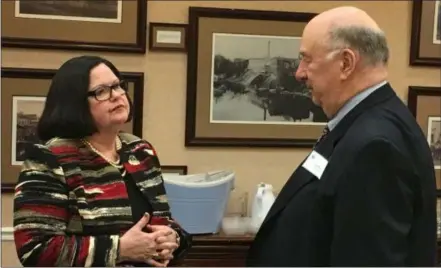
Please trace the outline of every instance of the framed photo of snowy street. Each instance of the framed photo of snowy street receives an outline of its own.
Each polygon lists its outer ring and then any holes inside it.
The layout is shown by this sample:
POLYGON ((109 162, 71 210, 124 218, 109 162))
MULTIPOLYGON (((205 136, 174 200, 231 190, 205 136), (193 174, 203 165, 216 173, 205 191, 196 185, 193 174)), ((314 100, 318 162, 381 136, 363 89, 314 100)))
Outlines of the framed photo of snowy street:
POLYGON ((416 118, 417 121, 425 135, 428 143, 432 152, 433 161, 436 177, 436 181, 438 192, 441 197, 441 87, 432 87, 410 86, 408 93, 408 106, 411 112, 416 118))
POLYGON ((417 66, 424 66, 441 67, 441 0, 426 1, 420 0, 413 0, 411 39, 410 56, 410 64, 417 66))
MULTIPOLYGON (((2 132, 1 141, 1 163, 0 167, 1 191, 3 193, 13 192, 25 155, 26 148, 31 144, 41 143, 36 132, 38 122, 44 108, 46 98, 51 82, 56 70, 50 69, 1 68, 1 126, 2 132)), ((144 73, 121 72, 121 74, 128 83, 128 94, 131 98, 133 102, 133 120, 124 126, 124 131, 134 134, 142 138, 143 91, 144 92, 144 73)))
POLYGON ((189 8, 187 86, 186 129, 185 146, 232 146, 255 147, 312 147, 324 128, 327 120, 321 108, 313 104, 310 93, 305 84, 296 80, 295 73, 300 62, 298 58, 302 32, 308 21, 315 17, 314 13, 303 13, 193 7, 189 8))

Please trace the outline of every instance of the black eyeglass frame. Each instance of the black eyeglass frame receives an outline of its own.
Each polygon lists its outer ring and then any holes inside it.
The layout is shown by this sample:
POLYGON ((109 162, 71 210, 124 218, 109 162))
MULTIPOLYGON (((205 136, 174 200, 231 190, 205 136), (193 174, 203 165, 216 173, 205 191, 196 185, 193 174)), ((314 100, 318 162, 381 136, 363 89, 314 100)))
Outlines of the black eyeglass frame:
POLYGON ((104 85, 100 85, 96 87, 96 88, 92 90, 87 92, 87 96, 89 97, 93 97, 98 101, 105 101, 111 99, 113 96, 114 91, 115 91, 120 88, 124 90, 125 94, 127 93, 128 89, 128 82, 124 80, 119 81, 119 82, 109 86, 104 85), (99 90, 110 90, 109 93, 110 91, 109 97, 105 99, 98 99, 97 94, 96 92, 99 90))

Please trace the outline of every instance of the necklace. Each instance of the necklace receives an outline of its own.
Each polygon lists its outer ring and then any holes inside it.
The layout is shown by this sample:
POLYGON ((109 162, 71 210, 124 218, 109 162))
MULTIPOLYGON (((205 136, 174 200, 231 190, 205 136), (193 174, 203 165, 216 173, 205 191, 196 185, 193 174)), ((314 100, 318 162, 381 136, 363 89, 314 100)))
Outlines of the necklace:
MULTIPOLYGON (((120 159, 119 157, 117 161, 114 161, 110 159, 103 154, 97 149, 88 141, 85 139, 81 139, 82 142, 92 150, 92 151, 100 156, 110 164, 115 167, 119 169, 122 169, 123 167, 121 163, 120 165, 120 159)), ((116 142, 116 150, 119 151, 122 147, 122 143, 119 137, 117 137, 116 142)))

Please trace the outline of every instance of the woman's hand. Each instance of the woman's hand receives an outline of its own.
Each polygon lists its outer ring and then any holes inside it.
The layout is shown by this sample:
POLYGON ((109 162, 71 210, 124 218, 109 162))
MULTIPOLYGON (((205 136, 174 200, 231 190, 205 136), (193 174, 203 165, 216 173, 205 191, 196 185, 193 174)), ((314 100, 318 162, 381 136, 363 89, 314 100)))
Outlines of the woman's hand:
POLYGON ((164 225, 150 225, 146 226, 154 233, 165 232, 168 234, 166 235, 156 236, 157 252, 159 252, 159 258, 165 260, 165 264, 167 265, 169 261, 173 258, 173 253, 179 246, 178 234, 174 230, 168 226, 164 225))
POLYGON ((163 249, 160 247, 160 243, 157 243, 156 240, 161 237, 167 237, 173 234, 174 230, 164 229, 158 230, 151 233, 147 233, 142 231, 144 227, 146 227, 149 221, 150 216, 147 212, 137 223, 120 238, 120 252, 119 261, 131 261, 147 263, 154 266, 166 266, 167 264, 156 261, 153 259, 159 256, 157 251, 163 249))

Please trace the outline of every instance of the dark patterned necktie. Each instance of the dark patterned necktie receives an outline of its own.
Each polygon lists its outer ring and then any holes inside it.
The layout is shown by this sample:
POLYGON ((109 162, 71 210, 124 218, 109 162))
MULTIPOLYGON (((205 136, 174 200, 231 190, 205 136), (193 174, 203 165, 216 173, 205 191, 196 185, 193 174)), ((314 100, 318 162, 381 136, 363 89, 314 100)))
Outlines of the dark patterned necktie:
POLYGON ((329 134, 330 130, 328 126, 326 126, 323 130, 322 134, 316 142, 314 146, 315 147, 323 140, 325 139, 328 134, 329 134))

